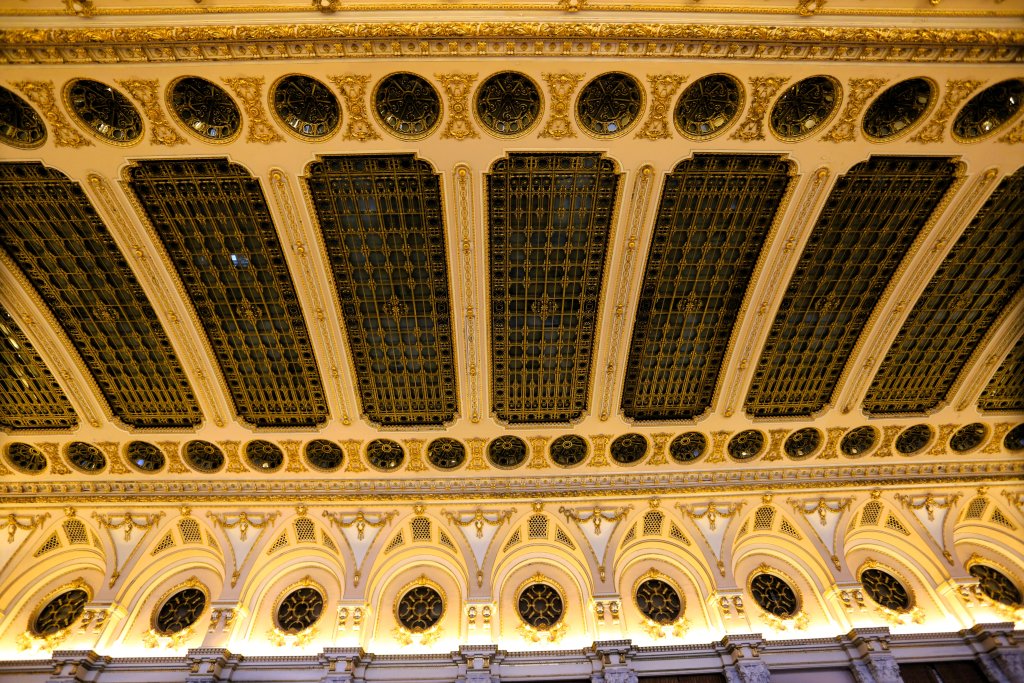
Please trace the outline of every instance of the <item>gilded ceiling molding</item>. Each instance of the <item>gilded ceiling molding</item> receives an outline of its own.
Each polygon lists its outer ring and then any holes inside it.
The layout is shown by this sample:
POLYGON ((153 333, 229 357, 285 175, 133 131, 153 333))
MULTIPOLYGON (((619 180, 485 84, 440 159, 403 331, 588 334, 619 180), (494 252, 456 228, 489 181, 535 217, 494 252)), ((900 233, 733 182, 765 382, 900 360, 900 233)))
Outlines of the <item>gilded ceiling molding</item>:
MULTIPOLYGON (((148 513, 135 513, 128 511, 121 514, 104 515, 94 512, 92 515, 101 528, 105 529, 110 537, 113 550, 112 573, 107 583, 110 589, 116 584, 122 573, 136 556, 157 524, 164 517, 164 512, 148 513), (136 528, 143 530, 143 535, 133 546, 131 551, 125 559, 123 563, 119 562, 119 545, 114 539, 114 530, 123 530, 125 544, 131 540, 132 533, 136 528)), ((125 500, 122 494, 119 501, 125 500)))
POLYGON ((235 78, 225 78, 224 81, 243 102, 249 122, 249 131, 246 141, 266 144, 285 140, 273 127, 267 118, 262 102, 262 89, 265 82, 265 77, 239 77, 235 78))
POLYGON ((551 437, 545 436, 533 436, 528 439, 531 450, 531 457, 527 465, 528 469, 543 469, 549 466, 548 460, 545 456, 546 446, 551 437))
POLYGON ((344 100, 348 122, 342 137, 345 140, 356 140, 362 142, 381 139, 380 135, 376 130, 367 115, 366 102, 366 89, 371 77, 367 75, 346 74, 342 76, 334 76, 330 77, 331 82, 337 87, 344 100))
POLYGON ((478 319, 476 246, 474 236, 476 232, 473 217, 473 178, 471 169, 468 165, 461 163, 454 166, 455 190, 455 221, 457 232, 460 237, 460 246, 459 250, 463 275, 462 297, 464 298, 464 353, 470 400, 470 421, 475 424, 480 422, 481 417, 480 400, 480 366, 479 359, 482 354, 478 333, 478 319))
POLYGON ((158 79, 126 79, 117 81, 133 98, 141 104, 151 126, 152 132, 151 140, 153 144, 169 146, 183 144, 187 141, 168 123, 160 103, 159 84, 158 79))
POLYGON ((894 456, 893 445, 897 436, 905 427, 898 425, 890 425, 882 428, 882 435, 879 446, 872 454, 876 457, 890 457, 894 456))
POLYGON ((817 513, 819 520, 819 526, 824 528, 829 525, 829 519, 830 515, 836 515, 836 519, 831 523, 832 529, 830 535, 832 539, 831 547, 825 542, 815 525, 808 523, 807 527, 823 547, 828 548, 830 552, 830 559, 837 570, 842 570, 842 562, 837 545, 839 535, 836 531, 836 527, 842 516, 843 512, 849 510, 854 499, 850 497, 842 498, 828 498, 820 496, 816 499, 807 499, 799 500, 791 498, 787 499, 795 511, 807 516, 817 513))
POLYGON ((478 74, 468 74, 453 73, 449 74, 435 74, 443 87, 449 106, 449 114, 446 126, 441 135, 441 139, 455 139, 460 141, 467 138, 480 138, 479 134, 473 126, 470 115, 469 96, 472 84, 476 81, 478 74))
POLYGON ((583 77, 583 74, 563 74, 545 73, 543 77, 548 86, 551 100, 551 107, 548 120, 544 127, 538 135, 539 138, 551 138, 557 140, 577 137, 571 123, 571 98, 583 77))
POLYGON ((239 451, 240 441, 222 441, 217 443, 224 453, 226 458, 227 463, 226 472, 233 473, 249 473, 248 469, 243 463, 239 451))
POLYGON ((962 396, 956 403, 956 410, 961 411, 976 403, 983 391, 1006 356, 1024 331, 1024 292, 1018 292, 998 318, 972 354, 960 376, 954 384, 949 393, 949 397, 962 396))
POLYGON ((491 511, 485 511, 479 507, 472 511, 453 513, 442 509, 440 514, 448 519, 450 524, 464 528, 472 525, 475 529, 476 538, 483 538, 485 525, 499 527, 510 520, 515 511, 514 509, 491 511))
POLYGON ((850 78, 848 82, 846 106, 839 119, 822 138, 822 140, 838 143, 843 142, 853 142, 856 138, 857 123, 866 104, 889 80, 884 78, 850 78))
POLYGON ((178 474, 191 473, 190 468, 186 467, 179 454, 180 443, 176 441, 161 441, 156 443, 165 457, 167 464, 167 472, 170 474, 178 474))
MULTIPOLYGON (((288 174, 281 169, 272 168, 269 176, 271 193, 286 230, 286 241, 298 257, 299 285, 312 305, 314 324, 327 348, 329 356, 328 373, 333 381, 325 384, 327 391, 334 394, 340 409, 340 419, 343 425, 350 425, 351 421, 343 393, 335 388, 341 385, 339 368, 344 364, 338 341, 335 336, 336 327, 330 324, 325 312, 331 297, 323 293, 322 278, 317 275, 322 271, 319 264, 328 262, 321 239, 317 236, 313 237, 314 246, 307 246, 304 240, 304 222, 300 217, 288 174), (309 248, 318 248, 322 260, 314 265, 309 248)), ((311 217, 316 215, 310 204, 310 197, 306 195, 307 204, 311 217)))
POLYGON ((726 462, 725 454, 726 445, 730 437, 731 433, 725 430, 711 432, 712 440, 712 444, 704 463, 711 464, 726 462))
POLYGON ((1002 452, 1004 438, 1014 425, 1013 423, 998 423, 993 427, 991 436, 989 440, 981 450, 982 453, 989 454, 998 454, 1002 452))
POLYGON ((406 465, 405 469, 410 472, 417 472, 427 470, 427 466, 423 461, 422 454, 425 440, 421 439, 405 439, 404 443, 408 456, 406 460, 406 465))
POLYGON ((825 445, 815 458, 816 460, 831 459, 836 459, 839 457, 838 448, 842 438, 847 429, 844 427, 830 427, 825 430, 827 435, 825 445))
POLYGON ((51 124, 55 138, 55 146, 76 148, 86 146, 90 146, 94 144, 78 132, 58 107, 53 81, 19 81, 11 83, 33 103, 37 105, 46 119, 51 124))
POLYGON ((43 521, 51 516, 49 512, 39 515, 18 515, 14 513, 9 513, 3 525, 8 533, 7 544, 13 543, 15 536, 17 530, 33 531, 42 527, 43 521))
POLYGON ((769 443, 762 461, 775 461, 783 459, 782 452, 782 447, 790 430, 788 429, 773 429, 769 431, 769 443))
POLYGON ((345 471, 347 472, 358 473, 366 471, 367 467, 362 458, 362 441, 349 439, 341 442, 346 454, 347 465, 345 471))
POLYGON ((688 77, 674 74, 648 75, 648 79, 652 96, 650 112, 641 129, 636 133, 635 137, 650 140, 668 139, 672 138, 672 99, 682 85, 686 82, 688 77))
POLYGON ((466 469, 470 471, 482 471, 490 469, 484 458, 484 451, 487 440, 482 438, 469 438, 465 440, 470 452, 470 457, 466 469))
MULTIPOLYGON (((633 272, 642 231, 645 224, 654 177, 654 168, 649 163, 641 167, 634 183, 629 205, 629 228, 625 238, 625 249, 621 262, 614 298, 615 306, 610 339, 626 339, 625 321, 631 289, 630 284, 634 281, 633 272)), ((611 344, 605 360, 605 377, 600 410, 600 421, 606 421, 611 417, 613 392, 618 385, 618 355, 620 351, 615 344, 611 344)), ((623 348, 622 352, 626 353, 629 349, 623 348)))
POLYGON ((243 511, 234 514, 228 513, 217 515, 211 512, 207 512, 207 517, 211 519, 214 525, 221 529, 225 536, 226 542, 231 556, 233 569, 230 583, 231 587, 235 587, 241 574, 241 568, 246 565, 255 549, 261 547, 260 542, 264 535, 272 526, 278 516, 278 512, 262 513, 247 513, 243 511), (239 528, 239 540, 243 542, 247 541, 247 534, 250 527, 260 530, 258 534, 251 544, 241 564, 238 563, 235 550, 227 531, 235 528, 239 528))
POLYGON ((960 106, 984 81, 980 80, 947 80, 942 104, 927 123, 922 127, 908 140, 912 142, 927 143, 937 143, 943 141, 946 124, 960 106))
POLYGON ((814 15, 823 9, 826 4, 827 0, 797 0, 796 10, 799 15, 805 17, 814 15))
POLYGON ((735 132, 730 135, 730 139, 735 139, 744 141, 761 140, 765 139, 764 128, 764 121, 770 102, 785 83, 789 81, 789 77, 750 77, 751 97, 746 119, 739 126, 735 132))
POLYGON ((606 435, 592 435, 589 439, 592 445, 592 454, 587 465, 589 467, 606 467, 610 464, 606 455, 607 451, 607 446, 612 437, 606 435))
POLYGON ((659 466, 668 464, 665 453, 666 447, 673 435, 670 433, 656 433, 651 435, 652 445, 651 454, 646 463, 647 467, 659 466))

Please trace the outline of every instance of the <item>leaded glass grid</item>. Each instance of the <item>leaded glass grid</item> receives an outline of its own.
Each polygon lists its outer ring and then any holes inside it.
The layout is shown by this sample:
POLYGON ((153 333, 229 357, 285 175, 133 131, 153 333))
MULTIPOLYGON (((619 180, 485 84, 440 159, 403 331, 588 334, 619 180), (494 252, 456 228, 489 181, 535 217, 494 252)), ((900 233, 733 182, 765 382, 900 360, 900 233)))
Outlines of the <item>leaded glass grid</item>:
POLYGON ((402 463, 404 459, 404 452, 401 446, 398 442, 387 439, 375 439, 368 444, 366 451, 367 458, 371 465, 378 469, 388 471, 398 468, 402 463))
POLYGON ((427 448, 427 459, 433 465, 441 469, 454 469, 460 466, 465 460, 465 448, 462 443, 455 439, 447 438, 440 438, 432 441, 427 448))
POLYGON ((785 417, 808 416, 825 408, 867 322, 896 269, 954 181, 957 165, 946 157, 911 157, 877 156, 858 164, 840 177, 821 211, 788 286, 755 369, 745 405, 747 414, 756 417, 785 417))
POLYGON ((75 467, 84 472, 93 473, 101 471, 106 465, 106 458, 100 450, 91 444, 79 441, 75 441, 68 445, 66 453, 69 462, 75 467))
POLYGON ((577 117, 582 128, 592 134, 603 137, 613 137, 623 134, 636 122, 643 107, 643 92, 638 82, 630 75, 619 72, 612 72, 598 76, 584 86, 577 100, 577 117))
POLYGON ((907 428, 898 435, 894 444, 897 452, 904 455, 909 455, 923 450, 931 441, 933 432, 930 426, 926 424, 918 424, 907 428))
POLYGON ((225 460, 224 454, 219 447, 210 442, 202 440, 194 440, 187 442, 184 448, 185 461, 196 470, 206 473, 216 472, 223 467, 225 460))
POLYGON ((874 427, 868 426, 861 426, 849 430, 843 437, 840 443, 840 449, 844 455, 852 457, 863 455, 873 447, 877 438, 877 431, 874 427))
POLYGON ((186 77, 175 81, 171 87, 169 98, 169 108, 188 130, 205 139, 217 142, 228 141, 241 131, 241 115, 236 104, 223 88, 205 79, 197 77, 186 77))
POLYGON ((834 114, 841 99, 841 89, 836 80, 826 76, 814 76, 800 81, 790 87, 779 97, 771 111, 770 122, 773 132, 784 140, 798 140, 808 136, 823 126, 834 114))
POLYGON ((506 71, 489 76, 480 86, 476 95, 476 111, 481 123, 492 132, 505 136, 518 136, 527 133, 539 119, 541 104, 540 88, 528 77, 518 72, 506 71))
POLYGON ((920 413, 934 410, 943 402, 977 347, 1014 296, 1024 288, 1024 167, 1003 179, 952 248, 916 302, 888 351, 864 399, 863 410, 869 414, 920 413))
POLYGON ((489 243, 492 405, 497 418, 510 423, 568 422, 580 418, 588 405, 590 375, 605 260, 620 178, 612 161, 598 153, 512 154, 495 162, 487 176, 489 243))
POLYGON ((648 447, 648 440, 641 435, 634 433, 627 433, 616 438, 611 442, 610 451, 613 460, 621 464, 633 464, 638 462, 644 458, 647 453, 648 447))
POLYGON ((0 163, 0 243, 19 267, 55 317, 90 372, 116 418, 135 428, 189 428, 200 424, 202 416, 189 382, 166 334, 135 275, 81 187, 59 172, 35 162, 19 163, 0 163))
POLYGON ((323 157, 309 166, 306 180, 322 232, 339 301, 341 305, 364 416, 372 422, 387 426, 440 425, 453 420, 459 408, 449 301, 450 291, 440 181, 430 164, 410 154, 333 156, 323 157))
POLYGON ((861 573, 860 580, 866 592, 870 598, 883 607, 890 610, 900 612, 908 611, 912 605, 912 599, 908 591, 900 581, 885 571, 875 568, 868 568, 861 573))
POLYGON ((863 130, 867 137, 879 140, 885 140, 895 138, 909 131, 916 123, 920 121, 931 105, 935 88, 930 80, 922 78, 912 78, 898 83, 885 90, 869 106, 863 118, 863 130))
POLYGON ((141 441, 131 441, 126 448, 126 455, 129 462, 135 467, 141 471, 146 472, 155 472, 163 468, 166 459, 160 449, 149 443, 141 441))
POLYGON ((952 131, 955 138, 973 141, 987 137, 995 133, 1018 113, 1024 100, 1024 82, 1020 79, 1010 79, 995 84, 983 90, 968 101, 957 115, 952 124, 952 131))
POLYGON ((988 433, 987 428, 981 423, 971 423, 958 429, 953 435, 950 440, 950 445, 951 449, 957 452, 967 452, 973 450, 981 445, 988 433))
POLYGON ((983 411, 990 412, 1019 412, 1024 411, 1024 336, 1019 338, 988 383, 978 399, 978 408, 983 411))
POLYGON ((326 423, 328 412, 324 390, 302 312, 269 209, 258 180, 242 167, 223 158, 139 161, 128 170, 129 183, 173 263, 200 320, 222 372, 239 419, 258 427, 313 427, 326 423))
POLYGON ((673 459, 679 462, 691 462, 701 457, 706 452, 708 445, 707 438, 701 432, 690 431, 679 435, 672 440, 669 445, 669 452, 673 459))
POLYGON ((564 603, 561 595, 556 589, 546 583, 534 583, 524 587, 517 597, 517 610, 522 620, 530 626, 540 631, 545 631, 550 629, 560 621, 564 615, 564 603))
POLYGON ((324 471, 332 471, 338 469, 342 464, 344 460, 344 454, 341 447, 336 443, 332 441, 324 439, 316 439, 307 443, 305 447, 305 453, 307 461, 316 469, 324 471))
POLYGON ((8 89, 0 86, 0 139, 16 147, 25 148, 37 147, 45 141, 47 132, 45 125, 40 117, 28 102, 8 89))
POLYGON ((488 445, 487 452, 490 462, 500 468, 513 468, 522 464, 527 456, 527 445, 521 438, 509 435, 505 435, 492 440, 488 445))
POLYGON ((759 255, 790 182, 790 164, 778 156, 697 154, 678 164, 665 180, 641 289, 623 383, 622 410, 626 418, 641 420, 689 420, 710 408, 732 330, 759 255))
POLYGON ((77 416, 67 397, 38 353, 7 310, 0 306, 0 381, 0 428, 12 430, 33 429, 70 429, 78 425, 77 416))
POLYGON ((89 598, 88 593, 81 589, 73 589, 62 593, 50 600, 40 611, 36 616, 31 625, 31 630, 34 635, 44 637, 70 627, 83 613, 89 598))
POLYGON ((564 435, 554 440, 550 446, 550 452, 552 460, 555 464, 564 467, 571 467, 580 464, 586 458, 588 451, 588 445, 585 439, 577 435, 564 435))
POLYGON ((309 628, 317 622, 322 615, 324 604, 323 595, 317 590, 311 587, 305 586, 297 589, 288 594, 279 604, 275 614, 276 623, 279 629, 285 633, 292 634, 299 633, 309 628))
POLYGON ((792 458, 798 459, 806 457, 814 453, 819 447, 821 443, 821 432, 814 428, 802 428, 791 433, 786 439, 783 446, 785 452, 792 458))
POLYGON ((77 118, 101 138, 117 143, 127 144, 137 141, 143 134, 142 117, 127 97, 117 90, 103 83, 87 79, 78 79, 70 83, 66 88, 65 95, 69 108, 77 118))
POLYGON ((196 622, 202 614, 206 605, 206 596, 204 592, 196 588, 186 588, 169 597, 160 608, 154 621, 155 630, 164 635, 169 635, 181 632, 196 622))
POLYGON ((680 97, 676 107, 674 117, 676 125, 683 134, 693 138, 710 138, 725 131, 729 124, 735 120, 743 101, 743 93, 742 88, 736 79, 726 74, 712 74, 699 79, 686 88, 680 97))
POLYGON ((430 586, 415 586, 405 593, 398 602, 396 609, 396 615, 400 624, 408 630, 414 633, 422 633, 437 624, 444 612, 444 604, 443 599, 439 592, 430 586))
POLYGON ((741 460, 748 460, 758 455, 764 447, 764 436, 760 431, 754 430, 745 430, 738 433, 731 438, 727 445, 728 452, 734 459, 741 460))
POLYGON ((799 600, 793 588, 783 579, 773 574, 762 573, 754 576, 750 583, 751 594, 758 606, 765 611, 777 617, 785 619, 795 616, 799 610, 799 600))
POLYGON ((1019 607, 1022 603, 1022 597, 1020 591, 1010 578, 999 571, 986 565, 974 564, 969 569, 969 573, 979 580, 979 585, 982 591, 986 596, 995 601, 1011 607, 1019 607))
POLYGON ((21 471, 32 474, 40 473, 47 468, 47 461, 43 453, 34 447, 28 444, 20 442, 14 442, 7 445, 6 449, 9 462, 16 468, 21 471))
POLYGON ((316 139, 328 137, 338 129, 341 121, 341 112, 337 99, 328 87, 316 79, 302 75, 290 75, 282 78, 275 83, 272 90, 272 103, 274 112, 282 123, 301 138, 316 139))
POLYGON ((682 612, 682 601, 677 591, 668 583, 659 579, 648 579, 638 586, 635 596, 637 606, 643 615, 658 624, 665 625, 674 623, 680 616, 682 612))

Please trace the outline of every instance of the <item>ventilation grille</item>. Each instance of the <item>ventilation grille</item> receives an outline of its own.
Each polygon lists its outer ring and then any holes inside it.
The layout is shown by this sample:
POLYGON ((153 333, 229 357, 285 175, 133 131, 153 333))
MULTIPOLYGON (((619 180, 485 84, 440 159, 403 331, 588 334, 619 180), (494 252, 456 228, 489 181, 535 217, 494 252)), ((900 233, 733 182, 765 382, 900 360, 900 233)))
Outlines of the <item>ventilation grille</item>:
POLYGON ((521 529, 516 529, 514 533, 510 537, 506 543, 503 548, 503 552, 508 550, 521 542, 521 529))
POLYGON ((749 520, 744 522, 743 526, 740 529, 737 535, 737 539, 741 538, 748 533, 748 528, 749 520))
POLYGON ((413 541, 425 541, 429 542, 431 539, 431 523, 429 519, 425 517, 416 517, 411 521, 410 525, 413 541))
POLYGON ((889 515, 885 524, 886 528, 896 531, 904 535, 909 536, 911 535, 909 530, 897 519, 893 515, 889 515))
POLYGON ((39 557, 51 551, 62 547, 62 544, 55 531, 36 551, 33 556, 35 557, 39 557))
POLYGON ((528 522, 528 534, 530 539, 539 538, 547 538, 548 532, 548 519, 543 515, 533 515, 528 522))
POLYGON ((670 537, 680 541, 686 545, 690 545, 690 541, 674 523, 670 523, 670 537))
POLYGON ((571 549, 575 550, 576 546, 571 539, 561 528, 557 528, 555 535, 555 540, 565 545, 571 549))
POLYGON ((94 546, 99 549, 102 550, 102 545, 100 541, 96 535, 92 533, 92 541, 94 546))
POLYGON ((788 520, 783 519, 781 523, 779 528, 780 532, 781 532, 799 540, 801 536, 797 530, 790 524, 788 520))
POLYGON ((325 547, 334 552, 338 552, 338 548, 331 538, 325 532, 321 532, 321 537, 322 543, 325 547))
POLYGON ((286 533, 282 532, 269 549, 267 554, 269 555, 287 546, 288 546, 288 539, 286 533))
POLYGON ((451 538, 443 531, 439 531, 439 542, 452 550, 457 550, 451 538))
POLYGON ((862 512, 860 526, 874 526, 878 524, 882 510, 882 504, 876 501, 873 501, 866 504, 862 512))
POLYGON ((643 521, 643 536, 661 536, 664 517, 663 513, 656 511, 651 511, 645 514, 643 521))
POLYGON ((1014 524, 1006 517, 1003 514, 997 507, 993 511, 990 517, 990 521, 1012 530, 1016 528, 1014 524))
POLYGON ((156 546, 150 555, 154 556, 162 552, 175 546, 175 543, 171 533, 168 531, 156 546))
POLYGON ((623 544, 629 543, 634 540, 636 536, 637 526, 635 523, 628 531, 625 535, 623 539, 623 544))
POLYGON ((966 519, 981 519, 988 505, 988 499, 980 496, 971 501, 966 510, 964 517, 966 519))
POLYGON ((756 531, 770 530, 772 527, 776 513, 773 507, 769 506, 763 506, 756 510, 753 529, 756 531))
POLYGON ((80 520, 70 519, 63 522, 63 528, 69 543, 73 545, 88 545, 89 541, 85 526, 80 520))
POLYGON ((213 536, 208 532, 206 534, 207 545, 215 550, 220 551, 219 545, 213 536))
POLYGON ((294 525, 297 540, 300 542, 316 543, 315 526, 310 518, 302 517, 295 520, 294 525))
POLYGON ((184 519, 179 522, 178 527, 184 544, 202 544, 202 538, 199 525, 194 519, 184 519))
POLYGON ((399 532, 389 543, 383 552, 388 553, 401 546, 405 543, 403 532, 399 532))

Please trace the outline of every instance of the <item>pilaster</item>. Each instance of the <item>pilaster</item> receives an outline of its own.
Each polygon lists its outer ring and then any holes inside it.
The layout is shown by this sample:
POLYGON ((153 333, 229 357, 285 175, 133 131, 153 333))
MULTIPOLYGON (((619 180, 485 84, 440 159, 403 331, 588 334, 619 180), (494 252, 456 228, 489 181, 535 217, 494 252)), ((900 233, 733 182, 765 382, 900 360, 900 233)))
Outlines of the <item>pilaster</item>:
POLYGON ((221 648, 204 648, 189 649, 186 657, 189 673, 185 683, 223 683, 231 680, 235 670, 242 661, 243 657, 221 648))
POLYGON ((721 641, 723 662, 726 677, 729 683, 769 683, 771 679, 770 671, 766 663, 760 657, 760 652, 765 644, 761 634, 733 634, 728 636, 721 641))
POLYGON ((111 661, 111 657, 101 656, 91 650, 55 650, 52 655, 53 671, 46 683, 87 683, 95 680, 104 669, 111 661))
POLYGON ((318 659, 325 671, 320 683, 363 683, 366 663, 371 659, 361 648, 325 648, 318 659))
POLYGON ((852 629, 846 636, 839 639, 851 660, 851 669, 858 683, 902 683, 898 662, 889 649, 890 630, 884 626, 877 628, 852 629))
POLYGON ((479 646, 462 646, 453 656, 459 668, 457 683, 499 683, 500 677, 496 671, 492 671, 500 658, 502 653, 498 651, 497 645, 481 645, 479 646))
POLYGON ((631 660, 635 650, 630 640, 615 640, 611 641, 597 641, 585 652, 585 656, 590 660, 592 668, 591 683, 637 683, 638 679, 631 666, 631 660))
POLYGON ((1019 632, 1015 633, 1013 622, 981 623, 961 632, 976 654, 977 661, 989 679, 995 683, 1013 683, 1017 681, 1024 681, 1024 646, 1019 639, 1019 632))

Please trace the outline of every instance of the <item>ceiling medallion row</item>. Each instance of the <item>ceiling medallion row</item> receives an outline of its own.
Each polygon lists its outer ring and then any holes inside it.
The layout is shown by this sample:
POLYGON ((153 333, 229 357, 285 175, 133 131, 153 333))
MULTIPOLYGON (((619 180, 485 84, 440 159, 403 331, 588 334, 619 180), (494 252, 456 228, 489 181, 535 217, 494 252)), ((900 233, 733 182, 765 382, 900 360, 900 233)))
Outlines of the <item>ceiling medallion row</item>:
MULTIPOLYGON (((770 434, 752 428, 735 433, 715 432, 711 441, 703 432, 689 431, 676 435, 668 444, 668 453, 674 463, 687 464, 706 458, 708 462, 724 462, 723 451, 735 462, 748 462, 757 458, 803 460, 822 453, 827 445, 848 458, 859 458, 882 449, 907 456, 921 453, 942 441, 940 446, 960 455, 976 451, 992 436, 991 428, 981 423, 944 427, 940 435, 929 425, 922 423, 903 428, 863 426, 831 430, 827 438, 818 428, 808 427, 792 430, 772 430, 770 434)), ((252 470, 268 473, 280 471, 288 461, 288 471, 336 472, 349 459, 348 471, 363 471, 367 468, 359 461, 360 450, 373 471, 394 472, 405 466, 410 471, 423 471, 419 440, 404 445, 392 439, 376 438, 363 446, 357 441, 345 441, 345 447, 327 439, 312 439, 301 448, 304 464, 298 463, 298 441, 280 445, 264 439, 249 440, 240 451, 244 466, 232 448, 232 457, 226 457, 223 447, 205 440, 190 440, 180 447, 176 443, 152 444, 141 440, 130 441, 121 451, 133 471, 158 474, 170 465, 171 472, 211 474, 228 467, 228 471, 242 473, 252 470)), ((552 464, 563 468, 576 467, 592 456, 590 466, 607 465, 603 452, 609 437, 594 437, 591 441, 573 433, 552 439, 546 450, 552 464)), ((549 463, 520 437, 505 435, 491 440, 482 451, 491 467, 513 470, 525 464, 532 451, 534 455, 528 467, 546 467, 549 463)), ((67 462, 79 473, 98 474, 109 468, 114 475, 131 473, 120 461, 114 463, 100 448, 82 441, 70 442, 63 451, 67 462)), ((426 444, 425 459, 436 470, 453 471, 466 465, 468 452, 479 453, 456 439, 441 437, 426 444)), ((627 466, 641 463, 652 450, 649 438, 637 433, 627 433, 610 440, 609 451, 613 463, 627 466)), ((52 462, 41 449, 23 442, 10 442, 4 449, 5 461, 24 474, 42 474, 52 462)), ((1011 452, 1024 451, 1024 422, 1006 431, 1001 446, 1011 452)), ((543 446, 548 437, 531 438, 543 446)), ((668 438, 656 439, 661 449, 668 438)), ((468 469, 485 469, 481 462, 468 469)), ((56 451, 50 451, 50 458, 56 458, 56 451)))
MULTIPOLYGON (((391 134, 402 139, 420 139, 435 133, 444 110, 439 90, 427 79, 414 73, 398 72, 379 80, 370 94, 371 107, 379 123, 391 134)), ((286 130, 300 139, 315 141, 333 136, 341 127, 342 113, 338 98, 326 84, 309 76, 294 74, 281 77, 271 85, 268 99, 273 115, 286 130)), ((478 122, 490 133, 499 137, 518 137, 531 131, 541 118, 544 98, 538 84, 522 72, 504 71, 488 76, 475 91, 472 108, 478 122)), ((184 76, 171 82, 164 97, 173 116, 185 130, 206 142, 227 142, 236 139, 242 128, 242 112, 233 98, 220 85, 196 76, 184 76)), ((593 138, 614 138, 628 133, 638 121, 645 105, 645 90, 634 76, 621 72, 608 72, 586 82, 575 99, 575 114, 578 125, 593 138)), ((93 79, 75 79, 64 85, 64 103, 83 126, 105 142, 122 145, 139 143, 144 133, 141 113, 119 89, 93 79)), ((720 73, 700 77, 683 90, 672 112, 679 134, 697 140, 716 138, 734 125, 743 109, 745 94, 739 79, 720 73)), ((769 113, 769 127, 779 140, 795 142, 818 132, 835 116, 843 99, 842 85, 832 76, 818 75, 797 81, 776 98, 769 113)), ((861 125, 867 139, 878 142, 898 139, 922 121, 937 101, 938 86, 929 78, 915 77, 893 84, 868 103, 861 125)), ((959 142, 974 142, 993 135, 1019 113, 1024 95, 1024 79, 1010 79, 993 84, 967 100, 952 121, 952 137, 959 142)), ((43 119, 27 101, 10 90, 0 87, 0 140, 22 149, 42 146, 47 136, 43 119)), ((466 117, 464 112, 453 104, 453 116, 466 117)))

